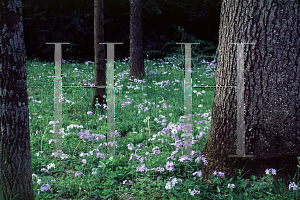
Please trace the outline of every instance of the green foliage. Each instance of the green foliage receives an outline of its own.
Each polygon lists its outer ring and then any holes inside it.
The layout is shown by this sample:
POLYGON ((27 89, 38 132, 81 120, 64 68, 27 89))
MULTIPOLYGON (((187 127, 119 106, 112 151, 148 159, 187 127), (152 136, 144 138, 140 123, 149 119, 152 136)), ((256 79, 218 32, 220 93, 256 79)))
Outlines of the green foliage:
MULTIPOLYGON (((155 62, 147 60, 146 67, 154 73, 151 79, 145 79, 146 83, 131 83, 133 87, 125 87, 129 85, 128 62, 115 63, 116 69, 115 73, 118 85, 115 95, 116 99, 115 115, 116 129, 119 134, 121 129, 127 137, 114 137, 117 144, 115 157, 103 158, 106 151, 106 139, 93 140, 77 135, 83 130, 90 130, 89 136, 96 134, 106 136, 106 119, 99 120, 100 113, 96 111, 90 115, 86 114, 92 107, 87 103, 92 101, 93 90, 86 88, 63 89, 63 95, 66 99, 62 102, 63 112, 63 153, 70 155, 64 159, 51 157, 54 144, 49 142, 53 139, 49 123, 54 117, 53 104, 53 66, 33 61, 27 62, 29 107, 31 136, 32 164, 32 172, 38 177, 33 179, 36 199, 177 199, 289 199, 297 199, 299 191, 284 191, 289 186, 273 181, 271 174, 247 186, 248 180, 243 180, 240 172, 235 183, 232 179, 213 177, 213 185, 206 185, 201 182, 203 178, 193 174, 203 168, 203 161, 196 161, 195 157, 190 160, 179 161, 182 155, 182 151, 174 152, 177 148, 173 143, 182 137, 184 130, 172 131, 167 132, 166 127, 171 123, 178 128, 182 122, 179 118, 184 115, 183 90, 183 69, 173 65, 175 59, 165 58, 166 62, 155 62), (171 83, 162 87, 157 87, 157 83, 168 79, 171 83), (173 162, 175 171, 166 170, 167 162, 173 162), (173 187, 166 188, 175 177, 177 181, 173 187), (82 125, 82 128, 69 128, 71 124, 82 125), (43 184, 49 184, 50 188, 42 191, 43 184), (160 72, 161 68, 170 73, 164 74, 160 72), (159 167, 164 168, 164 171, 154 171, 159 167), (269 185, 261 185, 264 180, 268 181, 269 185), (143 86, 152 87, 148 90, 140 88, 143 86), (121 103, 131 101, 122 108, 121 103), (201 193, 192 195, 194 189, 201 193), (228 184, 235 184, 235 188, 228 187, 228 184), (175 160, 169 158, 173 152, 175 160), (141 170, 144 164, 148 170, 141 170), (36 98, 40 98, 41 102, 36 102, 36 98), (54 167, 49 167, 49 163, 53 163, 54 167), (158 133, 166 130, 166 134, 158 133), (38 83, 51 85, 49 87, 38 83), (43 152, 41 152, 41 140, 43 152), (164 125, 162 120, 166 120, 164 125)), ((192 113, 193 117, 193 137, 197 142, 193 144, 193 151, 201 151, 205 145, 208 132, 206 128, 210 127, 210 120, 214 91, 209 89, 198 89, 194 88, 192 113), (205 136, 199 139, 200 132, 205 132, 205 136), (205 119, 197 114, 205 114, 207 118, 205 119)), ((74 63, 65 63, 63 83, 67 82, 71 85, 80 82, 93 82, 92 76, 94 67, 90 65, 74 63), (81 72, 74 73, 74 68, 81 72)), ((203 70, 207 64, 195 63, 199 66, 193 70, 193 81, 198 84, 206 83, 214 85, 214 77, 205 77, 204 74, 213 74, 215 68, 203 70)))

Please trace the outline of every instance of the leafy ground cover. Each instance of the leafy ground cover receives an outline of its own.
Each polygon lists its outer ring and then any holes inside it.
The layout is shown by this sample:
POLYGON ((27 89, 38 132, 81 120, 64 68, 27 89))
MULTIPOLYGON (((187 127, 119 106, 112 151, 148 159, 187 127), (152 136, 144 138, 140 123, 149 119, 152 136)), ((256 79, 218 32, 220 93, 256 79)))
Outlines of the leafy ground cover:
MULTIPOLYGON (((193 157, 187 157, 182 154, 184 111, 184 59, 176 55, 162 60, 145 60, 146 78, 141 81, 135 80, 129 80, 129 58, 115 62, 115 128, 117 132, 115 157, 111 158, 106 157, 106 125, 105 114, 96 109, 92 110, 93 88, 63 88, 62 116, 63 120, 63 158, 56 158, 51 156, 54 149, 53 123, 54 117, 54 63, 42 63, 35 60, 27 62, 28 84, 33 180, 36 199, 298 199, 297 185, 298 180, 292 179, 289 185, 273 181, 272 174, 276 173, 276 169, 266 169, 266 176, 259 180, 242 180, 242 172, 238 173, 237 183, 227 179, 223 172, 216 172, 211 175, 214 179, 214 185, 202 185, 202 174, 201 170, 207 161, 201 154, 209 132, 213 99, 213 88, 192 88, 193 135, 193 157)), ((62 65, 62 79, 63 85, 94 85, 94 65, 91 61, 80 65, 75 61, 64 61, 62 65)), ((200 59, 193 59, 192 85, 214 85, 214 77, 215 61, 210 62, 200 59)))

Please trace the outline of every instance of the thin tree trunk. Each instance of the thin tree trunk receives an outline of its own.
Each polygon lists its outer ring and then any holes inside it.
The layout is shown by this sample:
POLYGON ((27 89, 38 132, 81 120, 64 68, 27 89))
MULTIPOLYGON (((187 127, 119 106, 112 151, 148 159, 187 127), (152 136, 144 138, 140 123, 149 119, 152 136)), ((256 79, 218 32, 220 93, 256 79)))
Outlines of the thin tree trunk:
POLYGON ((1 29, 0 42, 0 96, 1 94, 0 103, 0 154, 0 199, 7 200, 14 198, 15 200, 34 199, 31 162, 30 137, 27 87, 26 56, 24 38, 22 16, 22 4, 21 0, 10 0, 8 1, 1 1, 0 6, 0 25, 1 29))
POLYGON ((130 0, 130 76, 133 82, 134 78, 141 80, 145 75, 144 63, 143 56, 142 35, 142 8, 141 1, 139 0, 130 0))
MULTIPOLYGON (((106 86, 106 71, 105 52, 105 48, 104 44, 98 44, 104 42, 104 9, 103 0, 94 0, 94 41, 95 63, 95 86, 106 86)), ((93 106, 95 109, 95 104, 100 104, 101 106, 101 111, 104 111, 103 106, 105 103, 105 98, 102 96, 106 95, 106 88, 95 88, 94 93, 93 102, 93 106)))
POLYGON ((237 123, 236 115, 237 109, 236 88, 215 88, 213 106, 211 127, 207 143, 202 153, 207 159, 208 165, 203 168, 204 183, 212 183, 209 177, 215 170, 225 172, 225 178, 236 177, 238 169, 244 168, 244 173, 251 169, 243 178, 251 179, 251 175, 258 177, 266 175, 264 170, 272 168, 276 170, 283 169, 274 176, 275 180, 279 178, 287 179, 289 174, 294 177, 297 167, 297 158, 300 154, 300 100, 299 84, 300 78, 300 59, 299 55, 300 37, 299 31, 300 21, 299 4, 294 1, 277 1, 269 0, 263 1, 249 0, 241 1, 230 0, 222 2, 217 65, 215 75, 215 85, 236 85, 237 75, 237 66, 236 57, 237 45, 228 43, 255 43, 255 45, 247 44, 245 46, 245 154, 255 156, 251 158, 240 158, 228 157, 228 155, 236 155, 237 123))

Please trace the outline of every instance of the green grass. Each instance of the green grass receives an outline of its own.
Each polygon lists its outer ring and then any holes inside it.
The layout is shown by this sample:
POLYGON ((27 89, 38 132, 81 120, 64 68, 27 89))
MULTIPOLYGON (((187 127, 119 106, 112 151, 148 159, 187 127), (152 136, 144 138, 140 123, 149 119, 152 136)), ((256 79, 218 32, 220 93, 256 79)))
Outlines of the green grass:
MULTIPOLYGON (((105 144, 106 126, 105 117, 97 110, 92 110, 93 88, 63 88, 62 116, 64 132, 63 143, 63 153, 69 156, 64 159, 50 157, 54 150, 54 136, 51 132, 53 126, 48 123, 54 120, 54 64, 34 61, 28 61, 27 66, 32 162, 34 188, 36 199, 297 199, 297 190, 288 190, 286 184, 274 182, 270 174, 260 180, 252 182, 246 186, 247 180, 241 179, 240 173, 236 182, 222 178, 214 177, 214 185, 208 185, 202 184, 201 170, 205 160, 198 152, 203 150, 209 131, 213 97, 213 88, 193 88, 192 98, 193 130, 194 141, 193 150, 197 152, 191 160, 181 161, 182 151, 174 152, 178 148, 182 148, 182 116, 184 116, 184 60, 175 56, 161 61, 155 61, 145 60, 145 67, 147 76, 142 83, 129 81, 129 62, 121 61, 115 63, 115 128, 121 136, 116 136, 117 146, 114 158, 101 158, 105 153, 105 144), (93 137, 80 138, 81 129, 89 131, 89 135, 96 134, 97 139, 93 137), (169 159, 173 151, 175 161, 169 159), (171 161, 175 165, 166 167, 171 161), (234 188, 227 186, 234 183, 234 188), (71 127, 82 125, 82 128, 71 127), (193 191, 201 191, 193 195, 193 191), (261 184, 266 181, 271 184, 261 184), (93 114, 86 114, 91 110, 93 114), (171 172, 172 167, 177 170, 171 172), (141 162, 140 158, 146 158, 141 162)), ((62 79, 63 85, 90 85, 94 83, 94 63, 82 64, 67 62, 62 65, 62 79)), ((193 59, 193 85, 214 85, 214 67, 208 63, 202 63, 200 59, 193 59)))

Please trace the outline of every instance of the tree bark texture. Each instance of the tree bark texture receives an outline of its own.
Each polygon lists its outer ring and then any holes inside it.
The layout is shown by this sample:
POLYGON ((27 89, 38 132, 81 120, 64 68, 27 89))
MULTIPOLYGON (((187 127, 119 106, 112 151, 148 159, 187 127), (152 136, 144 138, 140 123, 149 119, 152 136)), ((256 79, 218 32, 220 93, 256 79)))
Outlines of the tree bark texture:
MULTIPOLYGON (((94 0, 94 42, 95 64, 95 86, 106 86, 106 71, 105 52, 105 48, 104 44, 98 44, 104 42, 104 7, 103 0, 94 0)), ((103 108, 104 103, 105 105, 105 98, 102 96, 106 95, 106 88, 95 88, 94 93, 93 102, 93 106, 95 109, 95 104, 99 103, 100 104, 102 109, 100 110, 104 111, 103 108)))
POLYGON ((141 80, 143 79, 145 75, 144 62, 143 55, 142 34, 142 7, 141 0, 130 0, 130 77, 133 82, 134 78, 141 80))
POLYGON ((216 85, 237 85, 237 66, 236 55, 237 45, 228 43, 256 43, 254 44, 245 44, 245 72, 245 91, 244 95, 245 101, 245 154, 255 156, 251 158, 232 158, 227 155, 236 155, 237 123, 236 115, 237 111, 236 88, 215 88, 213 106, 211 127, 207 142, 202 153, 207 159, 208 165, 203 167, 203 182, 211 184, 212 180, 208 177, 215 171, 225 172, 225 178, 233 177, 236 181, 237 169, 242 169, 245 165, 244 172, 251 170, 243 178, 251 179, 251 175, 258 177, 266 175, 265 170, 271 168, 277 170, 284 168, 274 176, 275 180, 282 178, 286 181, 289 175, 293 178, 296 172, 298 163, 297 158, 300 154, 300 95, 299 91, 300 71, 300 33, 300 17, 298 1, 285 0, 281 1, 271 0, 246 0, 240 1, 228 0, 222 2, 217 63, 215 78, 216 85))
POLYGON ((28 106, 27 83, 26 60, 26 55, 24 39, 22 16, 22 4, 21 0, 11 0, 7 1, 1 1, 0 6, 0 26, 1 30, 0 39, 0 100, 0 161, 0 199, 7 200, 14 198, 15 200, 34 199, 33 185, 32 180, 31 156, 30 143, 29 116, 28 106))

